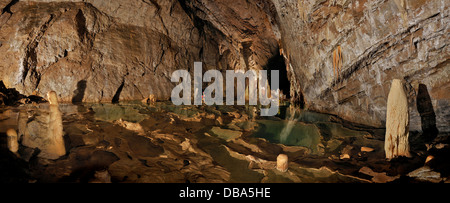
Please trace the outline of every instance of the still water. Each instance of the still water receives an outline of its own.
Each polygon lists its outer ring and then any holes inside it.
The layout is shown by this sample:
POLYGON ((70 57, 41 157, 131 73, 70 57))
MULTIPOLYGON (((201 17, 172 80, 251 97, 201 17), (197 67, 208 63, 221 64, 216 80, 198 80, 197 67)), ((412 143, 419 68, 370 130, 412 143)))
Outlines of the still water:
MULTIPOLYGON (((343 127, 340 123, 333 122, 330 115, 300 110, 287 105, 281 106, 278 115, 271 117, 259 117, 258 107, 252 106, 176 106, 168 102, 159 102, 152 105, 148 105, 137 102, 124 102, 115 104, 107 103, 102 104, 94 103, 85 103, 80 105, 66 104, 59 105, 63 121, 67 127, 74 118, 84 119, 82 115, 90 114, 97 120, 109 123, 113 123, 119 120, 135 123, 145 123, 144 120, 154 117, 155 113, 172 114, 181 119, 192 121, 204 122, 204 117, 213 118, 216 122, 205 123, 203 129, 195 133, 197 145, 212 157, 215 162, 230 173, 230 182, 260 182, 264 180, 268 182, 299 182, 296 178, 288 177, 284 174, 280 174, 275 170, 267 170, 263 172, 259 170, 253 170, 249 168, 249 161, 238 157, 230 152, 230 143, 240 143, 235 140, 244 138, 251 143, 253 139, 261 139, 274 144, 281 144, 287 146, 299 146, 309 149, 311 155, 323 155, 324 147, 328 149, 333 143, 339 143, 339 141, 329 141, 333 138, 358 137, 364 136, 367 132, 353 130, 343 127)), ((14 107, 0 108, 0 133, 4 133, 9 127, 20 131, 20 123, 28 122, 38 115, 44 115, 48 109, 47 103, 35 106, 29 105, 14 107)), ((268 148, 260 154, 267 158, 274 157, 278 154, 263 154, 274 149, 268 148)), ((315 172, 307 172, 309 178, 312 173, 325 173, 319 170, 315 172)), ((65 131, 66 136, 71 133, 69 129, 65 131)), ((44 121, 35 123, 45 125, 44 121)), ((297 168, 291 170, 299 172, 297 168)))

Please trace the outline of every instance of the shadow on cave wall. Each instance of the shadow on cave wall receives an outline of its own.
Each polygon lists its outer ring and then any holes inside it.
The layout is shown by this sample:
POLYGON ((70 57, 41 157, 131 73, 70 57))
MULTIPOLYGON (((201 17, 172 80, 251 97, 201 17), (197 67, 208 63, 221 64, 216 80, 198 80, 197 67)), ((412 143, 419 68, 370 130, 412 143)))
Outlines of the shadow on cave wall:
POLYGON ((439 133, 437 128, 436 125, 436 116, 432 103, 431 98, 427 89, 427 86, 423 84, 419 84, 418 92, 416 100, 416 106, 421 118, 422 136, 425 142, 429 142, 435 139, 439 133))
POLYGON ((112 99, 112 103, 119 103, 120 97, 120 95, 123 89, 125 82, 125 80, 123 80, 121 84, 117 90, 113 98, 112 99))
POLYGON ((82 80, 77 83, 77 88, 74 92, 74 95, 72 99, 72 103, 81 103, 83 100, 85 94, 86 86, 87 88, 86 82, 87 84, 86 80, 82 80))
POLYGON ((419 114, 421 118, 421 124, 422 132, 412 131, 411 130, 409 139, 410 145, 412 151, 422 150, 426 150, 425 144, 430 143, 436 138, 439 132, 436 126, 436 115, 433 107, 431 98, 428 91, 427 86, 423 84, 419 84, 418 90, 416 98, 416 107, 419 114))

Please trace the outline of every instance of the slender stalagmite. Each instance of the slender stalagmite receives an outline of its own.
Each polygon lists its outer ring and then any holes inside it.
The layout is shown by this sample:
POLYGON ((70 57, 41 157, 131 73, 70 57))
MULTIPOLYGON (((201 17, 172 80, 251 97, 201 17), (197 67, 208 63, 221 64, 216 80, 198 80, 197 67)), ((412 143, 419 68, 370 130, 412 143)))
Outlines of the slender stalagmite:
POLYGON ((48 100, 50 104, 49 106, 50 110, 48 131, 48 138, 51 144, 48 147, 47 151, 49 158, 55 159, 66 154, 66 152, 63 137, 63 133, 62 116, 60 111, 56 93, 52 91, 47 94, 48 100))

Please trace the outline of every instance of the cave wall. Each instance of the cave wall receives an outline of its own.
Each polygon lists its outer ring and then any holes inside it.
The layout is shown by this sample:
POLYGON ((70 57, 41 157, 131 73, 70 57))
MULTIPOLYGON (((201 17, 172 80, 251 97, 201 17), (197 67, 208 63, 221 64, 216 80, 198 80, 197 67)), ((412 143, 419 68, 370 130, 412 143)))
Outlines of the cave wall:
POLYGON ((204 70, 213 69, 223 70, 232 69, 261 69, 278 50, 278 42, 272 29, 275 23, 266 12, 274 12, 273 4, 270 11, 262 4, 256 4, 252 1, 212 1, 140 0, 118 1, 80 0, 23 0, 17 1, 1 0, 0 8, 7 8, 8 12, 3 12, 1 16, 0 47, 0 75, 6 86, 15 88, 24 94, 38 93, 42 95, 51 90, 55 90, 63 101, 107 102, 114 100, 133 100, 142 99, 153 93, 160 99, 168 99, 174 84, 169 81, 173 70, 182 69, 193 70, 194 61, 202 61, 204 70))
POLYGON ((203 61, 206 66, 215 66, 218 59, 217 43, 200 32, 186 13, 178 1, 173 0, 155 1, 60 1, 41 0, 37 1, 25 1, 21 0, 11 6, 10 11, 2 13, 0 23, 0 40, 3 44, 0 48, 0 75, 6 86, 15 88, 24 94, 36 93, 43 95, 50 90, 55 90, 63 101, 78 100, 88 102, 111 102, 115 96, 120 100, 132 100, 141 99, 153 93, 160 99, 168 99, 174 84, 170 82, 172 71, 179 69, 188 69, 196 61, 203 61), (84 98, 74 98, 75 95, 84 95, 84 98), (201 52, 210 52, 203 58, 201 52))
POLYGON ((397 78, 403 80, 410 104, 411 130, 422 130, 422 126, 435 126, 442 132, 450 132, 450 121, 449 36, 449 1, 443 0, 414 1, 396 0, 319 0, 315 1, 297 0, 131 0, 127 1, 73 0, 0 0, 0 80, 24 94, 36 93, 43 95, 50 90, 55 90, 63 101, 108 102, 114 100, 138 100, 154 93, 159 99, 168 99, 174 84, 170 82, 171 73, 178 69, 193 69, 194 61, 203 61, 205 70, 250 69, 274 68, 267 67, 269 60, 281 52, 284 57, 291 90, 293 101, 305 104, 309 109, 337 115, 347 120, 375 127, 384 127, 387 97, 392 79, 397 78), (337 69, 333 64, 333 54, 339 48, 342 54, 342 66, 337 69), (424 125, 424 119, 432 121, 424 125))
POLYGON ((409 99, 410 115, 410 130, 422 130, 421 117, 426 116, 435 117, 437 128, 442 132, 450 132, 450 107, 449 50, 450 2, 443 0, 418 1, 388 0, 369 1, 363 0, 325 0, 315 1, 293 0, 273 0, 278 13, 284 53, 294 77, 292 82, 298 95, 304 95, 308 108, 337 115, 347 120, 376 127, 385 127, 385 122, 387 97, 392 79, 402 79, 409 99), (340 47, 342 54, 342 66, 337 74, 333 67, 333 53, 340 47), (429 101, 427 107, 417 100, 419 96, 419 85, 426 86, 429 101))

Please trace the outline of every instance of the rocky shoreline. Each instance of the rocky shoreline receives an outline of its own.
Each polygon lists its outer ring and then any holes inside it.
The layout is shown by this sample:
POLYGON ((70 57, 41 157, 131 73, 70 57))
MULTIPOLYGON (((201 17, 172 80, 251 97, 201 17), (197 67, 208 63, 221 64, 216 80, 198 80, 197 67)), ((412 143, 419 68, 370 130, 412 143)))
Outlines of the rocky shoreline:
MULTIPOLYGON (((284 182, 308 183, 313 182, 356 182, 360 183, 413 182, 448 182, 450 167, 445 161, 449 156, 449 136, 439 136, 432 142, 426 145, 419 141, 419 135, 413 137, 411 158, 402 157, 387 161, 383 150, 384 141, 377 136, 366 132, 341 136, 334 134, 328 135, 322 129, 317 154, 307 147, 297 146, 288 146, 253 136, 260 126, 257 122, 260 118, 252 116, 254 111, 238 107, 228 107, 224 109, 206 106, 177 108, 161 101, 152 105, 133 103, 111 104, 61 104, 60 108, 63 114, 64 137, 67 154, 55 160, 38 157, 39 149, 32 149, 21 145, 17 156, 10 153, 7 157, 13 160, 26 175, 17 177, 24 182, 138 182, 165 183, 172 182, 181 183, 259 182, 263 183, 284 182), (280 172, 276 167, 278 154, 287 154, 289 165, 287 172, 280 172), (116 119, 130 113, 132 119, 116 119)), ((41 111, 42 106, 25 106, 3 108, 1 112, 26 110, 30 120, 41 111)), ((339 125, 338 118, 331 117, 330 122, 339 125)))

